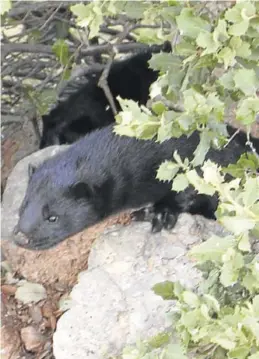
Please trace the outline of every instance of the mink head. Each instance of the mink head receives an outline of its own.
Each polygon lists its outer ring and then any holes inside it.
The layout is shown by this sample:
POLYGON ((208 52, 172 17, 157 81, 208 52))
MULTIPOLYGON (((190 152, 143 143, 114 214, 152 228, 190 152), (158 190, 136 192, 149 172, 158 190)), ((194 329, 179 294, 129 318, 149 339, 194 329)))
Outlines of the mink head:
POLYGON ((55 164, 54 158, 47 161, 37 169, 30 167, 29 172, 30 177, 25 197, 19 211, 19 220, 15 230, 17 234, 19 232, 26 236, 26 241, 15 237, 15 243, 19 246, 33 250, 39 250, 51 248, 70 236, 79 232, 87 227, 96 223, 102 219, 102 213, 96 195, 96 188, 91 186, 86 183, 76 180, 75 176, 76 170, 67 163, 61 161, 55 164))

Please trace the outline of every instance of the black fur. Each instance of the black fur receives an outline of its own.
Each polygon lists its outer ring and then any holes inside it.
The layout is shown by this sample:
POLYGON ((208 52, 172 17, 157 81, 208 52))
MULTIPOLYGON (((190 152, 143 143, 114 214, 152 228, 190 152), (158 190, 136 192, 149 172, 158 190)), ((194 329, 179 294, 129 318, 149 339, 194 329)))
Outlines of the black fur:
MULTIPOLYGON (((178 139, 174 138, 161 144, 151 141, 140 140, 123 136, 118 136, 113 133, 113 125, 94 131, 71 146, 66 150, 47 160, 32 173, 24 200, 20 210, 20 217, 17 228, 27 236, 28 242, 17 240, 17 244, 30 249, 46 249, 54 246, 68 237, 100 221, 104 218, 112 214, 128 208, 138 208, 149 203, 154 203, 154 213, 160 212, 162 217, 162 226, 169 228, 173 226, 180 212, 198 213, 210 218, 215 218, 214 213, 217 207, 217 198, 198 194, 192 187, 179 194, 171 191, 171 183, 162 183, 156 179, 156 171, 163 160, 172 158, 172 154, 176 149, 182 158, 187 157, 191 159, 194 151, 199 142, 199 134, 195 131, 188 139, 185 135, 178 139)), ((206 157, 222 166, 226 166, 230 163, 235 163, 238 159, 247 149, 239 140, 232 140, 224 150, 218 151, 211 148, 206 157)), ((157 216, 153 217, 153 227, 156 228, 157 216)), ((258 146, 259 140, 254 140, 258 146)))
MULTIPOLYGON (((81 137, 95 129, 106 126, 114 122, 114 116, 108 102, 104 91, 97 85, 102 71, 97 71, 86 76, 87 83, 80 88, 65 101, 60 102, 50 113, 42 117, 43 125, 42 137, 40 143, 40 149, 57 144, 73 143, 81 137)), ((157 45, 144 52, 132 56, 124 60, 114 62, 110 70, 108 77, 108 84, 116 104, 116 109, 120 109, 119 102, 115 99, 118 95, 125 99, 131 99, 141 104, 146 104, 148 97, 150 85, 158 78, 158 72, 152 70, 149 66, 148 61, 151 57, 152 53, 162 51, 167 52, 171 52, 171 46, 169 42, 166 42, 162 45, 157 45)))

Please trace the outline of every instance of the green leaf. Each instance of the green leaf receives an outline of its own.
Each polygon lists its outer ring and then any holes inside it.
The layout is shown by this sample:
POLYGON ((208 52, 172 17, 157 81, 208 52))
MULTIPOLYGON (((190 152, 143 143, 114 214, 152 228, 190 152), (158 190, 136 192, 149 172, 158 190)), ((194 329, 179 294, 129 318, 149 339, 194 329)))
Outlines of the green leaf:
POLYGON ((250 272, 249 272, 243 277, 242 281, 242 285, 250 292, 251 292, 252 294, 255 289, 258 290, 258 284, 256 280, 256 277, 250 272))
POLYGON ((244 266, 244 263, 243 256, 232 248, 229 248, 226 252, 222 257, 224 262, 222 267, 221 270, 220 280, 222 284, 226 287, 233 285, 237 281, 239 277, 239 273, 240 269, 244 266))
POLYGON ((249 252, 251 251, 251 247, 249 237, 248 232, 245 232, 240 235, 238 245, 238 249, 241 251, 249 252))
POLYGON ((150 123, 144 124, 137 127, 135 132, 135 136, 144 140, 148 140, 153 139, 156 135, 160 124, 155 121, 154 120, 152 124, 150 120, 150 123))
POLYGON ((187 312, 182 312, 182 316, 181 321, 183 325, 187 328, 189 332, 192 332, 193 329, 199 327, 200 322, 205 322, 204 318, 203 318, 202 314, 199 309, 195 309, 187 312))
MULTIPOLYGON (((161 356, 161 359, 187 359, 189 358, 184 354, 182 347, 178 344, 169 344, 167 348, 164 356, 163 357, 163 358, 161 356)), ((258 358, 254 358, 252 359, 256 359, 258 358)), ((150 359, 152 359, 151 357, 150 359)))
POLYGON ((234 23, 238 23, 242 21, 242 18, 240 10, 235 6, 226 11, 225 15, 225 19, 229 21, 230 22, 234 23))
POLYGON ((255 16, 256 12, 256 9, 253 3, 247 1, 242 4, 238 4, 238 6, 240 6, 241 11, 241 15, 243 19, 250 19, 255 16))
POLYGON ((219 19, 218 24, 213 33, 213 38, 215 42, 224 42, 229 38, 229 34, 227 32, 227 24, 225 20, 223 19, 219 19))
POLYGON ((12 1, 10 0, 2 0, 1 5, 1 15, 2 15, 7 12, 9 12, 9 11, 12 7, 12 1))
POLYGON ((244 191, 242 196, 244 205, 247 207, 248 207, 252 206, 255 202, 259 200, 259 182, 258 178, 247 178, 247 179, 244 185, 244 191))
POLYGON ((192 43, 185 41, 183 38, 180 43, 176 45, 175 49, 177 54, 181 56, 187 57, 188 56, 192 55, 196 50, 196 45, 195 47, 192 43))
POLYGON ((233 75, 234 73, 232 69, 230 70, 229 70, 225 73, 219 78, 219 83, 226 89, 230 90, 234 90, 235 86, 235 81, 234 83, 233 75))
POLYGON ((217 59, 211 54, 212 55, 204 55, 198 59, 198 60, 194 66, 194 69, 207 68, 213 68, 215 67, 217 63, 217 59))
POLYGON ((235 348, 234 349, 229 351, 228 356, 229 358, 234 359, 246 359, 248 354, 249 354, 250 350, 249 344, 247 345, 239 346, 235 348))
POLYGON ((250 45, 248 42, 242 41, 243 40, 239 37, 232 37, 229 43, 230 47, 234 50, 235 50, 237 56, 239 56, 245 58, 249 57, 251 54, 250 45))
POLYGON ((234 24, 229 27, 228 32, 230 35, 237 36, 241 36, 245 34, 249 26, 249 20, 244 20, 242 21, 234 24))
POLYGON ((179 29, 184 36, 187 36, 194 39, 198 36, 200 32, 205 31, 209 31, 210 29, 210 24, 206 21, 195 14, 194 15, 193 9, 189 8, 183 8, 179 16, 176 16, 176 21, 179 29))
POLYGON ((231 350, 235 348, 235 340, 228 339, 225 335, 225 333, 221 334, 219 334, 216 336, 212 338, 211 337, 212 342, 213 342, 219 345, 223 348, 227 350, 231 350))
POLYGON ((157 172, 157 174, 156 178, 162 181, 170 181, 174 178, 178 171, 179 171, 180 167, 178 164, 165 160, 160 166, 157 172))
POLYGON ((198 192, 202 194, 212 195, 216 192, 215 191, 214 187, 207 183, 203 181, 203 179, 197 174, 196 170, 192 170, 185 173, 188 180, 195 188, 198 192))
POLYGON ((253 353, 255 354, 249 355, 250 356, 246 359, 259 359, 259 352, 257 353, 253 353))
POLYGON ((202 95, 196 91, 192 89, 187 89, 189 90, 184 91, 183 96, 184 94, 184 107, 186 111, 192 113, 201 107, 205 108, 206 104, 206 98, 202 95))
POLYGON ((237 216, 237 215, 232 217, 230 216, 225 216, 220 218, 220 222, 230 231, 237 235, 239 235, 247 231, 248 230, 250 230, 255 227, 256 221, 250 218, 246 218, 243 216, 237 216))
POLYGON ((167 300, 171 300, 179 298, 175 295, 174 288, 174 283, 169 281, 163 281, 165 282, 158 283, 153 286, 152 289, 153 290, 155 294, 160 296, 164 299, 167 300))
POLYGON ((183 301, 190 306, 190 307, 195 308, 199 307, 200 303, 200 301, 197 295, 194 293, 190 291, 184 291, 182 294, 183 301))
POLYGON ((97 35, 99 35, 99 30, 104 21, 102 11, 102 9, 99 4, 94 2, 95 3, 90 3, 89 6, 91 6, 91 14, 88 19, 82 20, 82 22, 80 24, 78 23, 79 26, 85 27, 89 27, 90 31, 89 32, 88 38, 91 39, 95 37, 97 35))
POLYGON ((259 318, 259 295, 256 295, 253 299, 253 310, 257 318, 259 318))
POLYGON ((61 65, 65 66, 68 64, 69 60, 69 48, 68 46, 63 39, 59 39, 53 44, 52 49, 52 50, 61 64, 61 65))
MULTIPOLYGON (((236 48, 236 55, 243 58, 249 58, 252 54, 252 52, 250 48, 250 44, 247 42, 243 41, 241 45, 237 50, 236 48)), ((256 58, 258 58, 257 56, 256 58)))
POLYGON ((162 142, 169 139, 173 137, 179 137, 182 135, 182 131, 180 129, 178 124, 175 120, 179 114, 173 111, 164 111, 160 119, 160 126, 158 130, 157 136, 157 140, 158 142, 162 142))
POLYGON ((211 140, 211 136, 209 132, 205 130, 200 134, 200 141, 197 147, 194 152, 194 157, 192 161, 192 163, 194 167, 203 164, 203 163, 208 152, 210 148, 211 140))
POLYGON ((185 174, 178 174, 174 179, 173 181, 172 190, 179 192, 185 190, 189 185, 188 179, 187 178, 185 174))
POLYGON ((217 55, 218 60, 220 63, 224 63, 224 66, 226 70, 228 67, 233 65, 235 60, 236 52, 229 47, 224 47, 217 55))
POLYGON ((246 317, 243 322, 244 326, 251 331, 251 332, 255 337, 258 342, 259 340, 259 324, 256 318, 252 317, 246 317))
POLYGON ((79 20, 81 20, 88 17, 91 13, 91 7, 89 5, 91 4, 75 4, 70 6, 70 10, 74 15, 78 17, 79 20))
POLYGON ((255 71, 252 69, 239 69, 235 71, 234 76, 234 80, 236 87, 240 89, 244 94, 248 96, 251 95, 255 95, 259 82, 256 75, 255 71))
POLYGON ((259 111, 259 99, 256 97, 249 97, 251 98, 246 98, 240 101, 236 112, 236 116, 237 120, 241 122, 242 124, 247 125, 251 124, 255 122, 256 115, 259 111))
POLYGON ((160 101, 156 101, 158 102, 152 103, 152 109, 156 114, 157 115, 162 115, 163 112, 166 111, 166 107, 164 103, 160 101))
POLYGON ((202 53, 202 56, 215 53, 219 47, 221 45, 216 41, 215 41, 212 34, 208 32, 200 32, 196 40, 197 45, 205 49, 202 53))
POLYGON ((157 29, 149 28, 140 28, 133 31, 137 41, 140 42, 148 44, 156 44, 163 43, 163 40, 166 40, 160 36, 159 37, 159 32, 157 29))
POLYGON ((235 177, 238 177, 243 178, 247 171, 248 172, 256 174, 257 168, 259 168, 259 160, 255 154, 251 153, 244 153, 239 159, 236 164, 231 164, 227 167, 223 169, 223 172, 228 173, 235 177))
POLYGON ((153 54, 150 60, 149 61, 150 67, 155 70, 160 71, 164 73, 168 71, 168 70, 172 71, 176 71, 182 68, 182 63, 179 57, 173 54, 169 53, 162 53, 162 52, 157 54, 153 54))
POLYGON ((209 308, 218 313, 220 310, 220 305, 217 299, 213 296, 208 294, 204 294, 203 298, 204 298, 205 301, 209 308))
POLYGON ((223 254, 230 248, 233 248, 235 244, 235 239, 231 236, 219 237, 215 235, 212 235, 207 241, 198 245, 191 249, 190 254, 193 257, 202 262, 208 260, 219 262, 221 262, 223 254))
POLYGON ((149 5, 147 3, 139 1, 126 1, 125 3, 124 10, 127 16, 133 19, 141 19, 145 10, 148 9, 149 5))
POLYGON ((77 17, 77 25, 84 28, 89 28, 90 29, 88 38, 91 39, 97 35, 98 35, 100 26, 103 22, 103 17, 102 10, 100 6, 100 4, 94 2, 86 5, 82 4, 78 4, 70 6, 70 9, 73 14, 77 17))
POLYGON ((195 120, 193 116, 188 115, 185 113, 183 114, 182 114, 176 118, 176 120, 179 124, 181 128, 185 131, 187 131, 194 122, 195 120))
POLYGON ((163 333, 159 333, 148 340, 148 344, 153 348, 159 348, 170 342, 171 336, 170 334, 166 332, 161 332, 163 333))

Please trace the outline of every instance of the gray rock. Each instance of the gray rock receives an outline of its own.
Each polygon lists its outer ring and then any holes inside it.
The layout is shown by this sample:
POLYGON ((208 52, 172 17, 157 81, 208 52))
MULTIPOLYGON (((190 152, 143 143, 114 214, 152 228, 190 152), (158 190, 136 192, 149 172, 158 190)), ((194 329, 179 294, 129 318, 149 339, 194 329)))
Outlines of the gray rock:
POLYGON ((3 196, 2 205, 2 214, 1 218, 2 232, 2 239, 11 239, 13 235, 12 233, 15 226, 18 220, 18 211, 23 199, 25 194, 28 181, 28 167, 29 163, 37 165, 47 159, 69 146, 52 146, 45 149, 36 152, 26 157, 18 162, 9 177, 7 183, 3 196))
POLYGON ((165 231, 155 234, 150 234, 150 223, 134 223, 126 227, 115 227, 106 231, 94 244, 89 257, 88 270, 79 274, 79 282, 71 292, 72 306, 58 321, 57 329, 54 335, 54 354, 56 359, 95 359, 119 354, 126 344, 133 344, 139 339, 146 339, 166 329, 170 324, 165 314, 174 307, 174 301, 163 301, 161 297, 155 295, 151 289, 154 284, 167 280, 178 280, 187 287, 192 288, 200 281, 200 273, 194 268, 194 264, 188 260, 186 254, 189 247, 207 238, 213 233, 222 234, 222 229, 216 222, 206 220, 202 217, 182 214, 172 233, 165 231))

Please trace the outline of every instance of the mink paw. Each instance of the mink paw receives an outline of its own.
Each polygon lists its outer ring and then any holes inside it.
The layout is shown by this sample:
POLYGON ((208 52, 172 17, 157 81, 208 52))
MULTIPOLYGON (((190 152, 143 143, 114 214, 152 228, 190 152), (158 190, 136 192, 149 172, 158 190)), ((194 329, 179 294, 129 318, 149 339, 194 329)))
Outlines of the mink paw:
POLYGON ((152 230, 151 228, 152 233, 156 233, 161 231, 163 228, 167 230, 171 230, 175 225, 177 221, 178 217, 178 214, 174 213, 167 207, 166 207, 162 209, 156 209, 153 207, 147 207, 133 212, 132 211, 131 218, 134 221, 146 221, 151 222, 152 226, 152 230))
POLYGON ((163 228, 167 230, 171 230, 175 225, 177 221, 178 217, 178 215, 177 214, 172 212, 169 208, 165 208, 159 212, 156 212, 154 217, 152 220, 152 232, 155 233, 160 232, 163 228))

